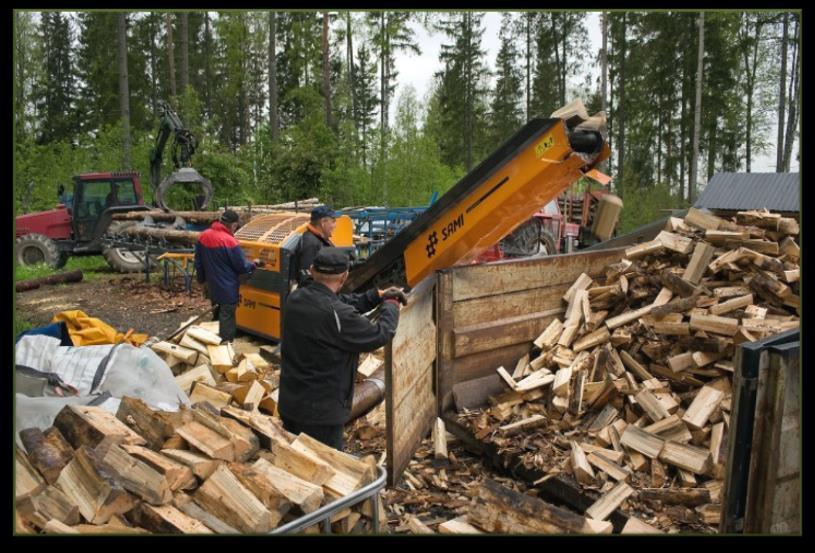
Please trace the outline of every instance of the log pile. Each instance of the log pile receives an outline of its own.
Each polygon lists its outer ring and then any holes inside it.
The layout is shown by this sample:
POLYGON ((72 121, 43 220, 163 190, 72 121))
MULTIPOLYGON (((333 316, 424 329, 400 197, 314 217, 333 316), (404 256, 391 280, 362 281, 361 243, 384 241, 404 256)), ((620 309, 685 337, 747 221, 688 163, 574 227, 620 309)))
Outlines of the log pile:
MULTIPOLYGON (((637 519, 632 528, 713 530, 718 526, 732 401, 733 358, 736 345, 798 327, 800 314, 798 226, 796 222, 765 211, 740 212, 732 221, 691 209, 685 219, 672 218, 655 240, 627 248, 624 259, 606 268, 605 275, 595 280, 583 274, 565 294, 566 313, 563 320, 553 320, 511 373, 502 367, 497 369, 507 392, 491 398, 488 408, 460 413, 460 420, 477 438, 497 445, 501 451, 517 454, 527 468, 539 468, 543 473, 568 475, 598 500, 584 516, 602 522, 617 508, 637 519)), ((468 522, 479 525, 471 510, 468 522)))
MULTIPOLYGON (((286 432, 277 418, 230 406, 218 408, 204 401, 177 412, 154 411, 138 399, 124 397, 115 416, 98 407, 69 405, 62 409, 48 430, 24 429, 20 434, 27 452, 16 450, 16 514, 18 531, 53 533, 163 533, 178 534, 265 533, 362 487, 376 478, 376 462, 372 455, 361 459, 328 447, 305 434, 296 436, 286 432)), ((369 507, 357 506, 334 515, 334 531, 350 531, 367 525, 371 512, 369 507)))

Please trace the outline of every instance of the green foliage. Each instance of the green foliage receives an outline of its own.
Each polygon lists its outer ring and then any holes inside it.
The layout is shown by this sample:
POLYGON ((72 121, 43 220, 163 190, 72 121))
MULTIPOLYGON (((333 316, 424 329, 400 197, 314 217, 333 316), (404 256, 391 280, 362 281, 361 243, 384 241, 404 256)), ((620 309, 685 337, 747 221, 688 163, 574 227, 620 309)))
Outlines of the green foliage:
POLYGON ((23 266, 15 265, 14 269, 15 273, 15 282, 48 276, 59 273, 81 269, 83 272, 83 280, 91 280, 104 278, 108 278, 117 272, 110 267, 101 255, 95 256, 71 256, 64 267, 56 270, 46 265, 23 266))
POLYGON ((686 202, 671 192, 668 186, 662 183, 647 187, 641 187, 637 182, 627 181, 622 186, 622 194, 625 199, 619 222, 618 234, 624 234, 633 230, 638 227, 668 216, 670 209, 681 209, 689 206, 686 202))

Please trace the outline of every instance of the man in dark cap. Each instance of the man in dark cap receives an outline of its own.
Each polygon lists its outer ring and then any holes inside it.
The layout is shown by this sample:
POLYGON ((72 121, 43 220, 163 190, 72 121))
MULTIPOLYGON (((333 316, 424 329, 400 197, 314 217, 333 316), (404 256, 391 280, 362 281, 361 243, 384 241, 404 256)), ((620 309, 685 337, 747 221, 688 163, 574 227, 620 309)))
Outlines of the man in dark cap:
POLYGON ((351 414, 355 377, 360 353, 376 350, 386 344, 395 334, 398 322, 399 305, 407 302, 404 292, 397 288, 382 290, 372 289, 360 294, 339 294, 340 290, 347 279, 350 262, 348 254, 339 248, 325 247, 317 253, 310 268, 312 280, 292 293, 287 300, 282 320, 281 369, 278 407, 285 428, 292 433, 302 432, 336 449, 343 449, 343 427, 351 414), (362 315, 383 303, 378 322, 372 322, 362 315))
POLYGON ((336 226, 335 212, 329 206, 319 206, 312 210, 310 222, 302 236, 297 247, 294 263, 295 276, 298 286, 302 286, 311 278, 309 269, 317 254, 323 247, 333 247, 334 245, 331 241, 331 237, 336 226))
POLYGON ((234 235, 239 225, 239 216, 235 211, 227 209, 209 228, 201 233, 195 246, 195 268, 198 281, 204 285, 214 309, 213 320, 219 321, 219 334, 223 342, 230 342, 234 340, 236 332, 236 323, 235 314, 239 297, 239 276, 251 272, 262 263, 258 261, 248 262, 234 235))

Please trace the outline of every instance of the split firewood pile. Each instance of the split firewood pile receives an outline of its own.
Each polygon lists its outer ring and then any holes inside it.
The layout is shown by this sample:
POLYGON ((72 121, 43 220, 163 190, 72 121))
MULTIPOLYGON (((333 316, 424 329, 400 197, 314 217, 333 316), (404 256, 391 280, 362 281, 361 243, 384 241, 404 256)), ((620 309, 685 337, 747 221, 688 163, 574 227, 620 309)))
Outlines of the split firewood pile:
POLYGON ((203 322, 193 325, 170 341, 161 341, 150 347, 161 356, 176 375, 176 383, 190 398, 192 404, 205 400, 219 409, 230 405, 249 410, 257 410, 268 415, 277 415, 277 400, 280 366, 269 359, 276 359, 273 346, 259 344, 246 337, 239 337, 230 344, 221 345, 222 340, 218 334, 219 322, 203 322))
MULTIPOLYGON (((26 452, 16 449, 16 511, 18 531, 53 533, 264 533, 363 487, 377 477, 374 457, 360 459, 326 446, 303 433, 296 437, 283 429, 279 419, 228 405, 219 409, 204 401, 177 412, 154 411, 138 399, 124 397, 115 416, 99 407, 68 405, 57 415, 53 426, 43 431, 33 428, 19 432, 26 452)), ((334 532, 349 532, 370 526, 370 500, 337 513, 332 519, 334 532)), ((316 525, 307 531, 318 532, 316 525)))
POLYGON ((731 221, 692 208, 684 219, 673 218, 654 240, 628 248, 623 259, 607 268, 604 277, 596 280, 582 274, 562 298, 567 306, 563 320, 553 320, 511 372, 498 367, 508 391, 491 399, 488 409, 461 412, 460 419, 479 439, 494 443, 503 452, 517 454, 527 468, 536 468, 549 475, 568 474, 585 490, 598 494, 598 501, 586 511, 586 518, 603 521, 618 507, 641 529, 714 531, 719 524, 729 425, 733 400, 731 389, 735 346, 798 327, 800 312, 798 222, 764 211, 739 212, 731 221))

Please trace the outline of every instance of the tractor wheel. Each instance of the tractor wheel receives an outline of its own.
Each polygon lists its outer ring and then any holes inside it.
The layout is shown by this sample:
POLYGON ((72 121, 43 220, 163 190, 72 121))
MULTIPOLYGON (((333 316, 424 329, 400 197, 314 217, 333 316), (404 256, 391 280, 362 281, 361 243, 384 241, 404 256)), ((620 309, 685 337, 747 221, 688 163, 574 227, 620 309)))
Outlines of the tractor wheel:
POLYGON ((537 256, 545 256, 554 255, 558 253, 554 236, 547 231, 543 230, 540 236, 540 248, 537 256))
POLYGON ((28 266, 40 264, 46 264, 52 268, 58 269, 64 266, 68 259, 68 253, 64 251, 60 251, 56 243, 48 237, 41 234, 33 233, 16 238, 17 259, 17 263, 22 266, 28 266))
MULTIPOLYGON (((131 251, 121 248, 108 248, 103 251, 103 255, 108 264, 114 269, 122 273, 132 273, 139 272, 144 270, 144 253, 137 251, 131 251)), ((107 234, 114 234, 123 228, 136 224, 135 222, 112 222, 108 228, 107 234)), ((155 257, 151 255, 151 264, 157 263, 155 257)))
POLYGON ((122 248, 109 248, 103 251, 103 255, 108 264, 114 269, 122 273, 130 273, 139 272, 144 269, 144 256, 143 252, 135 252, 126 250, 122 248))

